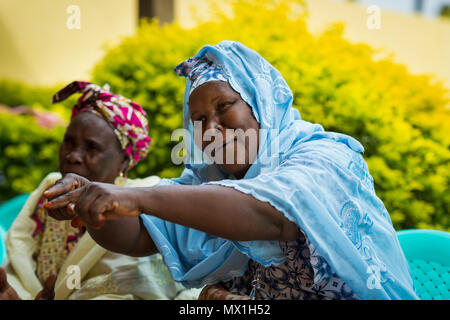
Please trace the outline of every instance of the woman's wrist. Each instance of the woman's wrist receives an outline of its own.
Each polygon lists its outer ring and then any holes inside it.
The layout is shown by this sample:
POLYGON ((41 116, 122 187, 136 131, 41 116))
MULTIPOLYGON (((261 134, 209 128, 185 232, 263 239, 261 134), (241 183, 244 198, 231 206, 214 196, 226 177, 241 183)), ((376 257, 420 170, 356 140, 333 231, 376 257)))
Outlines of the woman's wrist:
POLYGON ((151 214, 151 204, 155 201, 152 201, 154 197, 154 191, 155 187, 145 187, 141 188, 135 188, 132 197, 136 204, 136 208, 139 213, 139 215, 143 213, 150 214, 151 214))

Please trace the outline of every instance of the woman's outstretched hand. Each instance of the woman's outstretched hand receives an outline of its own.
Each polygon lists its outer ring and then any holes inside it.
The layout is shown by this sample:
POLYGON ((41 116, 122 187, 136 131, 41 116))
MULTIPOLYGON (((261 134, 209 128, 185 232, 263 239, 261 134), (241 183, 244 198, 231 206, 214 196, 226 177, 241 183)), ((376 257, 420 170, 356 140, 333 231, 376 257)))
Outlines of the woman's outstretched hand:
POLYGON ((50 200, 45 205, 45 207, 53 218, 61 220, 73 219, 78 215, 84 223, 98 230, 107 220, 125 217, 137 217, 140 213, 137 192, 130 188, 121 187, 110 184, 93 182, 75 174, 67 174, 53 186, 46 191, 43 196, 50 200))
MULTIPOLYGON (((63 195, 80 188, 90 183, 89 180, 81 176, 74 174, 70 173, 65 175, 62 179, 58 180, 55 184, 47 189, 43 194, 44 198, 47 198, 49 201, 63 195)), ((71 220, 76 217, 73 211, 74 203, 67 203, 69 204, 60 207, 51 209, 44 205, 48 211, 49 215, 53 218, 57 220, 71 220)))
MULTIPOLYGON (((0 300, 21 300, 14 288, 10 286, 7 280, 7 275, 5 270, 0 267, 0 300)), ((54 289, 56 281, 56 275, 50 275, 46 280, 44 284, 44 288, 36 295, 35 300, 54 300, 55 294, 54 289)))
POLYGON ((44 287, 36 296, 34 300, 54 300, 55 294, 55 293, 54 289, 57 277, 56 275, 51 275, 45 280, 44 285, 44 287))
POLYGON ((20 300, 20 299, 17 293, 14 289, 14 288, 10 286, 7 280, 7 276, 6 271, 2 268, 0 268, 0 300, 20 300))

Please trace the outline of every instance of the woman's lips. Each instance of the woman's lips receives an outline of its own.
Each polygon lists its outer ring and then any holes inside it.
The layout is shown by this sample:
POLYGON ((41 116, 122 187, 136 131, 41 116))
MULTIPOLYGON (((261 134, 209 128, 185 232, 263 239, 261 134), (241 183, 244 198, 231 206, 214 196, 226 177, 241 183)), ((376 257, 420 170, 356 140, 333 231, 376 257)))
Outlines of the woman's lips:
POLYGON ((61 173, 65 174, 69 173, 73 173, 86 177, 86 172, 85 168, 79 165, 63 165, 61 169, 61 173))
MULTIPOLYGON (((222 145, 218 146, 215 148, 211 150, 211 157, 215 158, 217 152, 221 151, 221 150, 226 148, 227 145, 231 145, 235 141, 237 141, 237 137, 233 137, 235 138, 231 139, 227 142, 226 142, 222 145)), ((223 152, 223 156, 225 156, 226 152, 223 152)))
POLYGON ((221 146, 220 146, 216 149, 219 150, 226 147, 226 145, 227 145, 237 140, 237 137, 233 137, 235 138, 229 140, 229 141, 225 143, 221 146))

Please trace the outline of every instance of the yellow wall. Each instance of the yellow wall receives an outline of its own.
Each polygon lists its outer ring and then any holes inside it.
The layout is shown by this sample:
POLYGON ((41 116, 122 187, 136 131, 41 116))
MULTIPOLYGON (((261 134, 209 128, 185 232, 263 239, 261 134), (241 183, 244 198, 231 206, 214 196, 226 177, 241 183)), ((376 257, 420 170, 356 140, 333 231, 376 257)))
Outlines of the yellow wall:
MULTIPOLYGON (((103 55, 105 43, 113 43, 119 41, 121 36, 133 34, 137 25, 137 0, 0 0, 0 77, 25 81, 31 84, 46 85, 88 78, 90 70, 103 55), (71 15, 66 12, 68 5, 78 5, 81 11, 81 29, 69 30, 66 25, 68 19, 71 15)), ((306 0, 310 13, 309 25, 312 32, 319 32, 332 22, 345 22, 347 26, 345 36, 351 41, 368 43, 376 47, 386 48, 396 53, 396 61, 407 65, 412 73, 435 73, 439 79, 443 79, 450 89, 450 23, 446 21, 429 20, 411 15, 404 15, 381 11, 381 29, 369 30, 366 26, 368 15, 365 8, 355 4, 323 0, 306 0)), ((195 25, 195 17, 205 20, 209 17, 207 0, 175 0, 175 17, 183 26, 188 27, 195 25)), ((219 0, 219 5, 226 8, 226 0, 219 0)))
MULTIPOLYGON (((407 66, 411 72, 434 74, 450 88, 450 22, 442 20, 430 20, 414 15, 404 15, 381 10, 380 29, 368 29, 366 22, 370 15, 365 7, 352 3, 341 2, 326 0, 306 0, 310 15, 308 25, 312 32, 319 32, 332 22, 342 22, 346 24, 345 35, 350 41, 367 43, 378 48, 384 48, 395 54, 395 60, 407 66)), ((207 4, 208 0, 176 0, 176 12, 175 16, 183 26, 188 27, 195 25, 196 18, 208 19, 209 12, 207 4), (197 11, 193 15, 192 10, 197 11)), ((226 8, 226 0, 221 0, 220 5, 226 8)))
POLYGON ((76 79, 87 79, 91 68, 104 54, 103 48, 106 43, 112 43, 119 40, 120 36, 133 34, 137 24, 137 0, 0 0, 0 78, 5 78, 25 81, 31 84, 44 85, 51 85, 76 79), (80 29, 68 30, 67 21, 73 14, 67 13, 67 8, 71 5, 77 5, 80 9, 80 29))

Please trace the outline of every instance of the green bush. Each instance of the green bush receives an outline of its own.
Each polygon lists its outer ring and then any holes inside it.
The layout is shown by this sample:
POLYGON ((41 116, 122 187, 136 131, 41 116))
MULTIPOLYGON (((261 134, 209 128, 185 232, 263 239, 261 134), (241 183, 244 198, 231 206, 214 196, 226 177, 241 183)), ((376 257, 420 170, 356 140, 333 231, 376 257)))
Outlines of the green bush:
POLYGON ((9 106, 30 106, 38 104, 46 108, 50 107, 52 94, 55 93, 58 88, 57 87, 53 88, 38 88, 27 85, 20 82, 6 80, 5 78, 0 81, 0 103, 9 106))
POLYGON ((58 151, 60 142, 65 131, 65 127, 61 126, 56 127, 50 130, 45 129, 36 124, 34 116, 26 115, 15 115, 0 111, 0 148, 1 152, 0 161, 0 203, 19 194, 32 192, 47 174, 58 169, 58 151))
MULTIPOLYGON (((34 115, 12 114, 5 110, 0 110, 0 203, 16 195, 33 191, 47 174, 58 169, 58 150, 65 129, 63 124, 49 130, 39 126, 34 115)), ((2 79, 0 83, 0 104, 8 107, 25 106, 37 111, 50 112, 54 113, 67 122, 70 116, 70 110, 69 105, 73 105, 75 99, 59 104, 51 105, 52 96, 61 86, 37 88, 22 83, 2 79)))
POLYGON ((170 141, 171 131, 182 126, 181 118, 182 102, 185 80, 176 76, 172 70, 178 63, 194 55, 204 44, 215 44, 225 39, 239 41, 259 52, 282 73, 294 93, 294 107, 298 108, 305 120, 322 124, 326 130, 342 132, 353 136, 363 143, 366 149, 365 156, 374 179, 377 193, 384 202, 397 229, 414 228, 450 229, 449 212, 450 199, 449 182, 450 138, 448 134, 450 121, 448 93, 443 86, 429 77, 409 74, 404 66, 393 63, 387 52, 381 52, 363 44, 353 44, 344 39, 342 25, 334 25, 321 35, 315 36, 308 32, 305 22, 305 12, 294 1, 277 1, 267 6, 267 1, 243 0, 234 2, 231 18, 219 13, 213 22, 202 23, 189 31, 176 24, 160 26, 157 21, 143 21, 135 36, 124 39, 120 45, 111 49, 94 69, 94 81, 100 84, 109 83, 112 89, 141 103, 148 113, 153 146, 147 159, 136 168, 134 175, 143 176, 153 174, 169 177, 177 176, 183 168, 172 165, 170 158, 171 149, 177 142, 170 141))

